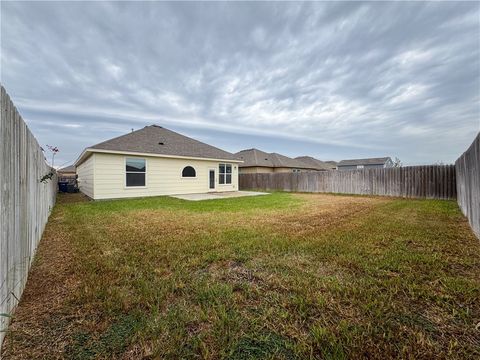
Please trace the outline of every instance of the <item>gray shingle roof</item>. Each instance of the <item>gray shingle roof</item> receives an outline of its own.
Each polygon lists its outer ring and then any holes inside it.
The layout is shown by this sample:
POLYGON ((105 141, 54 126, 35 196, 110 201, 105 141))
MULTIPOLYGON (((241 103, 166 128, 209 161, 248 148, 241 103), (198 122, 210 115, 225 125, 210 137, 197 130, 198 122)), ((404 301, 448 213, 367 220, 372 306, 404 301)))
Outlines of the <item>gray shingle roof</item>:
POLYGON ((257 149, 246 149, 248 150, 243 150, 239 152, 235 153, 236 159, 243 160, 243 164, 239 165, 241 167, 250 167, 254 166, 269 167, 274 167, 273 161, 270 157, 270 154, 257 149))
POLYGON ((71 166, 64 167, 57 170, 57 172, 61 173, 76 172, 76 167, 73 165, 69 165, 71 166))
POLYGON ((324 163, 331 165, 335 167, 337 166, 337 162, 335 161, 324 161, 324 163))
POLYGON ((316 170, 316 167, 304 163, 298 160, 290 158, 286 156, 276 153, 267 153, 263 151, 256 149, 247 149, 236 153, 235 156, 240 160, 245 161, 238 167, 267 167, 276 168, 283 167, 288 168, 305 169, 309 169, 316 170))
POLYGON ((167 129, 157 125, 151 125, 130 133, 103 142, 90 147, 87 149, 108 150, 113 151, 145 153, 163 155, 192 157, 227 160, 236 160, 233 154, 167 129))
POLYGON ((341 166, 362 165, 371 165, 384 164, 392 158, 388 157, 383 157, 381 158, 372 158, 358 159, 342 160, 336 165, 341 166))
POLYGON ((317 159, 310 156, 303 156, 299 157, 294 158, 300 161, 311 166, 315 167, 319 170, 330 170, 336 168, 336 166, 337 165, 333 166, 332 165, 317 159))

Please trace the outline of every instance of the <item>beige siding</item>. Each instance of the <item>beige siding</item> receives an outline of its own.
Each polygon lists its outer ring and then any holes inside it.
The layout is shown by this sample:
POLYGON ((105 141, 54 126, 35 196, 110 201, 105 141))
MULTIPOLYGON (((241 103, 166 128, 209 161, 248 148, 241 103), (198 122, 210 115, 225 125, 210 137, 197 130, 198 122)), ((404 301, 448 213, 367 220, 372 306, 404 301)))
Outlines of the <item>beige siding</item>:
POLYGON ((291 168, 275 168, 274 171, 276 173, 292 173, 293 171, 293 169, 291 168))
POLYGON ((220 185, 218 182, 218 169, 220 161, 178 159, 155 157, 147 157, 137 156, 146 159, 147 170, 145 187, 125 187, 125 158, 133 156, 128 156, 116 154, 111 154, 95 153, 95 182, 94 199, 101 199, 135 197, 167 195, 178 194, 199 193, 209 191, 208 173, 209 169, 215 169, 215 189, 212 191, 234 191, 238 190, 238 164, 232 164, 232 184, 226 185, 220 185), (196 178, 181 178, 182 171, 185 166, 191 166, 195 168, 196 172, 196 178))
POLYGON ((80 191, 91 198, 95 198, 94 195, 94 171, 95 158, 96 154, 92 154, 89 158, 79 165, 77 167, 78 182, 80 191))

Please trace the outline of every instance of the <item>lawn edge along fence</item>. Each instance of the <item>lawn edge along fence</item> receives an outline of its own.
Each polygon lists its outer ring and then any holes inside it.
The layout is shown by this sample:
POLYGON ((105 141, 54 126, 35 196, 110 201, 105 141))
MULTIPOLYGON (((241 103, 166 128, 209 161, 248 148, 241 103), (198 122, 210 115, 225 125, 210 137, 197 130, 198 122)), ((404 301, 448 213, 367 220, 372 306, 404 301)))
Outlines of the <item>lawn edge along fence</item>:
POLYGON ((10 317, 18 303, 24 289, 32 260, 51 211, 55 203, 57 189, 56 178, 56 172, 47 164, 41 147, 21 117, 3 86, 1 86, 0 157, 0 306, 0 350, 3 341, 10 317))
POLYGON ((293 173, 273 173, 239 174, 239 188, 243 190, 252 189, 269 191, 276 190, 298 192, 332 193, 388 196, 412 198, 445 199, 456 199, 455 165, 432 165, 428 166, 413 166, 393 168, 385 168, 363 169, 341 171, 337 170, 293 173))
POLYGON ((456 161, 455 164, 457 183, 457 202, 464 215, 468 218, 470 224, 476 236, 480 239, 480 131, 470 146, 456 161))
POLYGON ((336 170, 327 171, 292 173, 257 173, 239 174, 239 190, 248 190, 279 191, 373 195, 412 198, 443 199, 456 199, 461 210, 468 220, 476 236, 480 239, 480 131, 470 146, 456 161, 454 165, 443 165, 413 166, 393 168, 381 168, 340 171, 336 170))

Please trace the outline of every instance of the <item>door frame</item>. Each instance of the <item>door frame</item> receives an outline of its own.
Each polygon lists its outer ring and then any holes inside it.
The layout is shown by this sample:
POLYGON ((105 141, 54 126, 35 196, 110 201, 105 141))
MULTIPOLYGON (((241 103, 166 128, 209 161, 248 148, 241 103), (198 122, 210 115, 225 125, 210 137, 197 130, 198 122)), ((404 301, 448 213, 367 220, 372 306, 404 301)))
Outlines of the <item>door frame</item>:
POLYGON ((208 171, 208 176, 207 178, 208 182, 207 187, 208 185, 208 192, 215 192, 216 190, 216 168, 209 168, 208 171), (214 174, 213 177, 213 183, 214 187, 212 189, 210 186, 210 176, 212 170, 214 174))

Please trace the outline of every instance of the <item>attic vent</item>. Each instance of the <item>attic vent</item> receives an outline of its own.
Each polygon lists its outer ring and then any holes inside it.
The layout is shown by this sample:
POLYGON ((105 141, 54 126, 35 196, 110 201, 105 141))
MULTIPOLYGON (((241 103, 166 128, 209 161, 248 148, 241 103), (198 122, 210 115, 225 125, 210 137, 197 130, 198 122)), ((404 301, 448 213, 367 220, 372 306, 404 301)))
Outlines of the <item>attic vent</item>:
POLYGON ((160 145, 164 145, 164 143, 162 142, 157 143, 160 145))

